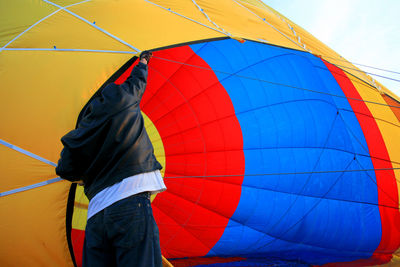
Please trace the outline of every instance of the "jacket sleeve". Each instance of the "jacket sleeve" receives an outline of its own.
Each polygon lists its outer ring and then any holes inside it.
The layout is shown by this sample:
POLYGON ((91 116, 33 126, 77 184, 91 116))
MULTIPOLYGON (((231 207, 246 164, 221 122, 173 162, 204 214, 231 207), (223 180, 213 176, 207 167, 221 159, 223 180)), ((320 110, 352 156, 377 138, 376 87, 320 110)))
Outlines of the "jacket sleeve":
POLYGON ((61 152, 59 161, 55 170, 57 175, 58 175, 63 179, 73 182, 76 181, 83 180, 83 177, 85 162, 84 158, 79 148, 83 143, 80 137, 83 131, 79 128, 71 131, 61 138, 61 141, 64 147, 61 152))
POLYGON ((122 86, 126 90, 130 93, 136 95, 139 101, 140 101, 142 97, 146 87, 147 83, 148 67, 146 64, 139 62, 133 69, 130 76, 128 78, 122 86))
POLYGON ((71 151, 67 148, 69 147, 64 147, 64 149, 62 150, 58 164, 56 168, 56 174, 60 176, 61 178, 72 182, 82 180, 81 175, 78 174, 78 169, 75 163, 71 154, 71 151))

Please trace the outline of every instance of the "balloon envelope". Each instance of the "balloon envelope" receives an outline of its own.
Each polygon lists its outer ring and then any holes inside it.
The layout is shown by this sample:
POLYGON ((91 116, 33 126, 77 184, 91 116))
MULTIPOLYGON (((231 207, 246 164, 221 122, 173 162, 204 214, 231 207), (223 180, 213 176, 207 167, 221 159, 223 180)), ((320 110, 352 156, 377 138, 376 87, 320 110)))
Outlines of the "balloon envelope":
POLYGON ((352 66, 299 27, 257 1, 197 1, 193 2, 155 1, 84 2, 62 1, 51 3, 30 2, 32 13, 14 3, 8 7, 20 11, 21 18, 5 20, 0 26, 8 32, 2 39, 0 79, 2 83, 0 113, 2 117, 0 156, 2 177, 0 202, 1 226, 0 262, 6 265, 72 266, 74 260, 80 266, 87 204, 81 189, 54 178, 54 165, 61 149, 60 137, 73 128, 80 111, 94 93, 108 82, 122 83, 137 62, 135 50, 154 49, 154 56, 149 65, 149 81, 141 106, 157 158, 164 164, 163 174, 168 190, 156 196, 153 202, 154 213, 159 229, 163 255, 178 265, 210 264, 231 261, 258 266, 275 258, 307 264, 348 263, 352 265, 384 264, 395 258, 400 242, 398 188, 400 155, 398 98, 352 66), (12 27, 24 29, 13 33, 12 27), (119 16, 111 16, 110 9, 119 16))

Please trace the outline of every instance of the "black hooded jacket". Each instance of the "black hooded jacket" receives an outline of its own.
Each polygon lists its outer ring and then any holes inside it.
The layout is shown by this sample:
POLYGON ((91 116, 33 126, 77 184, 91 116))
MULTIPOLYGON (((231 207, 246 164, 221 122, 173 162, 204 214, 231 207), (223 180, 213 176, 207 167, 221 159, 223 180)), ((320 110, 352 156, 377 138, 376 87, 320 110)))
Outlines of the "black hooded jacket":
POLYGON ((144 127, 144 120, 139 105, 147 83, 147 64, 140 63, 134 67, 130 76, 122 85, 111 83, 104 88, 99 95, 93 98, 86 106, 82 116, 76 128, 61 138, 64 148, 61 153, 61 157, 56 168, 56 172, 61 178, 71 181, 83 180, 86 195, 90 200, 101 190, 123 180, 124 178, 141 173, 162 169, 161 164, 156 160, 151 142, 144 127))

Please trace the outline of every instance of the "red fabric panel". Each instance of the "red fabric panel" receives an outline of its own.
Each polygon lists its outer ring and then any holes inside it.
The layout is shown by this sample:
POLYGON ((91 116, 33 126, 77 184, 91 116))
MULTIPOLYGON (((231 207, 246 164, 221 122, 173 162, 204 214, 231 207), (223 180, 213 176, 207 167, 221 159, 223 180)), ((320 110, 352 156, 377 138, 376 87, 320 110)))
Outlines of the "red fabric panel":
POLYGON ((233 106, 228 94, 208 65, 187 46, 156 52, 149 66, 149 83, 142 101, 142 109, 155 124, 162 139, 166 155, 165 180, 168 190, 158 196, 153 203, 155 217, 160 230, 160 239, 163 255, 168 258, 202 256, 206 255, 222 235, 229 220, 236 208, 240 198, 244 169, 243 141, 240 126, 235 114, 233 106), (240 175, 237 177, 216 177, 216 175, 240 175), (190 65, 184 65, 176 62, 184 62, 190 65), (167 178, 179 176, 186 178, 167 178), (192 178, 190 176, 204 176, 192 178))
MULTIPOLYGON (((387 170, 383 171, 375 171, 377 185, 379 209, 381 217, 382 233, 381 241, 379 245, 376 249, 372 257, 368 260, 361 260, 354 262, 348 263, 348 266, 361 266, 388 263, 391 259, 393 253, 399 248, 400 232, 400 214, 398 210, 390 207, 398 207, 398 191, 394 171, 392 170, 387 170)), ((324 62, 340 86, 347 98, 359 122, 364 134, 373 165, 375 169, 389 169, 393 168, 386 146, 379 128, 365 102, 353 99, 362 99, 357 90, 343 71, 334 65, 324 62)), ((340 263, 339 266, 345 266, 344 263, 340 263)))
POLYGON ((77 266, 82 266, 83 247, 84 243, 85 231, 76 229, 72 229, 71 234, 71 236, 73 248, 74 253, 77 266))
MULTIPOLYGON (((168 190, 158 195, 153 203, 154 214, 160 231, 160 239, 163 255, 167 258, 193 257, 206 255, 222 235, 239 202, 244 171, 244 163, 243 142, 241 129, 229 96, 207 63, 187 46, 154 52, 149 65, 149 78, 147 87, 141 103, 141 109, 149 117, 156 127, 162 139, 166 155, 165 182, 168 190)), ((129 68, 116 83, 122 83, 128 76, 132 68, 129 68)))

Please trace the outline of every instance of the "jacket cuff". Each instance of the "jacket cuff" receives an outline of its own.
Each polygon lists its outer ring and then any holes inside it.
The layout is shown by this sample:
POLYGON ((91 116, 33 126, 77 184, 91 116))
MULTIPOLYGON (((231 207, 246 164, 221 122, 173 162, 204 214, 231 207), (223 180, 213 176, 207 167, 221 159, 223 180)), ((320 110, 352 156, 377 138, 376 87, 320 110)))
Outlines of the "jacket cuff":
POLYGON ((148 67, 147 64, 145 64, 141 62, 139 62, 138 66, 139 68, 143 68, 147 70, 148 67))

